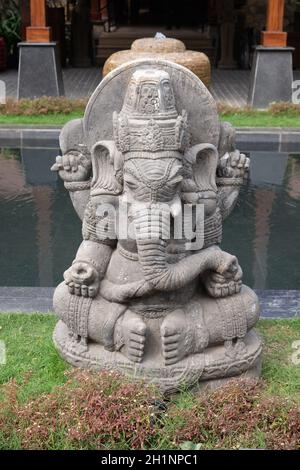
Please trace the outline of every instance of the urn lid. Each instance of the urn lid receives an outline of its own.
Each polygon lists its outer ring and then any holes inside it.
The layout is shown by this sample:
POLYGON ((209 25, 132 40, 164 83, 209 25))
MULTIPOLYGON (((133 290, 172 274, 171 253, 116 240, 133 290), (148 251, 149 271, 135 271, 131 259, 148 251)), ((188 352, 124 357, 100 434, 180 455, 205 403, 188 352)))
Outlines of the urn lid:
POLYGON ((184 43, 178 39, 166 37, 162 35, 160 36, 156 36, 153 38, 144 38, 138 39, 133 42, 131 46, 131 50, 137 52, 142 52, 163 53, 170 53, 177 52, 181 53, 187 51, 184 43))

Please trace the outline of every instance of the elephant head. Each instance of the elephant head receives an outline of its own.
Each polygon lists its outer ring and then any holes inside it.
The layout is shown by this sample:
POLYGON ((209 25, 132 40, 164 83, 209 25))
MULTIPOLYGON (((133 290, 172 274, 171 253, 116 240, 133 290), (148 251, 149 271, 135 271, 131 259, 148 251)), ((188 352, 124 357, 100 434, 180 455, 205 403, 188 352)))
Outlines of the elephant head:
POLYGON ((209 206, 215 201, 216 189, 215 178, 217 162, 217 151, 213 145, 207 144, 200 144, 190 148, 185 156, 178 152, 168 153, 168 158, 163 158, 158 151, 155 158, 146 158, 145 153, 142 158, 128 154, 125 161, 113 142, 99 142, 94 148, 92 154, 94 176, 91 191, 92 199, 105 204, 109 202, 115 206, 120 199, 125 198, 129 206, 128 216, 133 225, 139 259, 145 278, 150 285, 158 289, 171 290, 187 283, 187 278, 192 279, 199 274, 199 263, 195 259, 194 268, 183 260, 172 264, 168 262, 168 252, 169 240, 173 237, 174 220, 177 216, 181 221, 183 214, 182 205, 185 200, 200 201, 205 193, 209 206), (185 165, 181 162, 185 158, 185 165))
MULTIPOLYGON (((139 258, 145 277, 149 283, 158 289, 171 290, 187 282, 186 278, 192 278, 197 276, 199 267, 195 263, 195 270, 191 269, 191 265, 182 261, 178 263, 168 263, 168 255, 167 251, 170 238, 174 237, 174 219, 178 219, 183 226, 184 222, 184 211, 182 205, 184 200, 183 189, 189 190, 188 196, 192 197, 190 191, 194 190, 199 202, 205 193, 206 203, 210 209, 216 198, 216 187, 215 178, 217 162, 217 151, 214 146, 207 144, 201 144, 189 149, 188 161, 190 166, 190 170, 193 174, 193 184, 189 185, 185 178, 186 170, 182 163, 184 156, 179 157, 178 153, 174 152, 173 158, 159 158, 159 153, 155 159, 133 158, 126 161, 124 167, 124 191, 130 203, 130 215, 133 221, 139 258)), ((181 250, 185 249, 184 239, 181 245, 181 250)))

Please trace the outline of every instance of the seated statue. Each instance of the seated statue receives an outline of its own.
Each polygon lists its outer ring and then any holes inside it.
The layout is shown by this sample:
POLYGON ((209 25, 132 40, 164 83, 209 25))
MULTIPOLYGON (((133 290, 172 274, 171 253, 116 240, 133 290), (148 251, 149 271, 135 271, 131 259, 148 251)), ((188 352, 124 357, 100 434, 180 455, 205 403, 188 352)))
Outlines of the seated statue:
POLYGON ((242 283, 242 270, 236 257, 220 249, 223 221, 234 208, 241 186, 248 176, 250 160, 235 148, 235 132, 229 123, 220 124, 214 100, 200 80, 185 68, 165 61, 143 60, 123 65, 108 75, 101 83, 90 100, 83 120, 73 120, 63 128, 60 138, 62 152, 51 169, 58 172, 70 193, 75 209, 83 221, 82 227, 83 241, 70 268, 64 274, 64 281, 55 289, 54 308, 60 319, 54 333, 54 341, 62 357, 74 365, 99 369, 109 369, 145 379, 156 384, 167 394, 183 387, 215 386, 235 376, 258 376, 260 372, 261 340, 253 329, 259 317, 259 304, 256 294, 242 283))

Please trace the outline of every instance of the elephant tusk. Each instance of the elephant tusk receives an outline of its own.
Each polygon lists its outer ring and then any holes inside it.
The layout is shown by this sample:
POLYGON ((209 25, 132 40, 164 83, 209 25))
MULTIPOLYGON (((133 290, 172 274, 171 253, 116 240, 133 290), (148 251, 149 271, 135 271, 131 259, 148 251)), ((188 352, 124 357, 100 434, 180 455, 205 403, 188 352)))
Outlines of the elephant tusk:
POLYGON ((182 215, 182 205, 180 197, 177 193, 175 197, 170 204, 170 211, 173 218, 178 217, 182 215))

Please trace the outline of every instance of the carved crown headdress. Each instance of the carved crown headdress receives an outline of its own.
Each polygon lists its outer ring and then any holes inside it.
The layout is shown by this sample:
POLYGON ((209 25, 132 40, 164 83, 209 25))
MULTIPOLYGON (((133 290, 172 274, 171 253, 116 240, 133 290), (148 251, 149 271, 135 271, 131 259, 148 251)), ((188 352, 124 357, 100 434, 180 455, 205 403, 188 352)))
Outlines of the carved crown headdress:
MULTIPOLYGON (((129 83, 121 112, 113 114, 114 137, 117 149, 124 154, 125 160, 138 157, 153 158, 172 157, 175 152, 183 152, 188 145, 187 114, 183 109, 181 116, 177 112, 174 95, 169 74, 165 71, 152 69, 142 69, 134 72, 129 83)), ((180 153, 176 156, 180 159, 180 153)))

